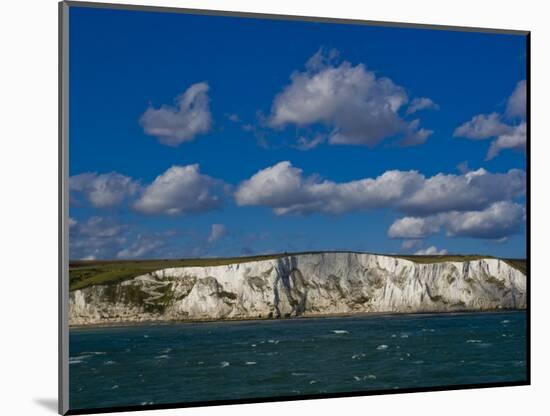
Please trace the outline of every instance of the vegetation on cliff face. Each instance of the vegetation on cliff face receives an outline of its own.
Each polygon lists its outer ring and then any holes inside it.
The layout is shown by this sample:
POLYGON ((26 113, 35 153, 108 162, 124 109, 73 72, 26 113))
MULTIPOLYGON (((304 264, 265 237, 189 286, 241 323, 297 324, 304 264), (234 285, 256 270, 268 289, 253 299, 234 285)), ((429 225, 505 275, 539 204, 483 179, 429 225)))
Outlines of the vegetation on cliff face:
POLYGON ((288 254, 276 254, 274 255, 266 255, 242 257, 222 258, 176 259, 140 260, 86 260, 70 261, 69 267, 70 285, 70 290, 76 290, 98 284, 111 284, 120 282, 141 275, 153 272, 161 269, 179 267, 197 267, 216 266, 280 258, 288 254))
MULTIPOLYGON (((314 252, 305 252, 303 253, 282 253, 263 255, 240 257, 215 258, 181 259, 135 260, 86 260, 70 261, 69 267, 70 285, 70 291, 76 290, 99 284, 113 284, 162 269, 178 267, 196 267, 217 266, 265 260, 283 258, 291 255, 306 254, 314 254, 314 252)), ((459 262, 491 258, 491 256, 469 255, 387 255, 389 256, 408 260, 418 263, 459 262)), ((526 259, 502 259, 512 266, 526 275, 527 269, 526 259)))
POLYGON ((524 259, 504 259, 509 265, 515 268, 520 271, 526 275, 527 275, 527 261, 524 259))

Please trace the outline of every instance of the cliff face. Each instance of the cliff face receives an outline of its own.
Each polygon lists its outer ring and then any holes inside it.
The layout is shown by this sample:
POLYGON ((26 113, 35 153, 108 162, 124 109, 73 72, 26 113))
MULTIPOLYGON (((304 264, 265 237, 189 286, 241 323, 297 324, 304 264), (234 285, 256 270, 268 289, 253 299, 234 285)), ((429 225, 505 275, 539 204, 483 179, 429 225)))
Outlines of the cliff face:
POLYGON ((283 258, 212 267, 188 267, 164 269, 115 284, 94 286, 70 292, 70 325, 127 322, 239 318, 243 319, 373 312, 435 312, 516 308, 526 308, 526 276, 500 259, 488 259, 460 262, 445 262, 424 264, 387 256, 351 253, 325 253, 317 254, 291 255, 283 258))

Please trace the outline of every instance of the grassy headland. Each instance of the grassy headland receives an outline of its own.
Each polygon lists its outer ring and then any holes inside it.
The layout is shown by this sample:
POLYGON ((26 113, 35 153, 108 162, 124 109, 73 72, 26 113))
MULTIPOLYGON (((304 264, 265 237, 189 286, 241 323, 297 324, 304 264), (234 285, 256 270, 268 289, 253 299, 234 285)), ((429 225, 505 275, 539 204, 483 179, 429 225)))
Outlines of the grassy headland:
MULTIPOLYGON (((70 290, 76 290, 99 284, 113 284, 161 269, 176 267, 193 267, 226 265, 281 258, 291 255, 325 253, 327 252, 304 252, 302 253, 280 253, 263 255, 239 257, 215 258, 180 259, 132 260, 75 260, 69 262, 70 290)), ((491 256, 469 255, 387 255, 391 257, 401 258, 419 263, 433 263, 450 261, 457 262, 475 260, 486 258, 492 258, 491 256)), ((527 265, 525 259, 503 259, 511 266, 526 274, 527 265)))

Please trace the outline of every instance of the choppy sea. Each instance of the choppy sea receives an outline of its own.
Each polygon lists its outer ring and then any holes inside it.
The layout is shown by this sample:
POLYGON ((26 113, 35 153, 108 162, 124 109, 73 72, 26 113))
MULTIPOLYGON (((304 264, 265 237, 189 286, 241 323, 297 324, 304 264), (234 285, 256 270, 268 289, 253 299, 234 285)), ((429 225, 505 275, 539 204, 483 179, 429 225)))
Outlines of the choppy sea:
POLYGON ((526 380, 526 312, 514 312, 359 316, 340 318, 296 319, 228 322, 193 323, 74 329, 70 329, 70 409, 78 409, 239 399, 365 391, 502 382, 520 382, 526 380))

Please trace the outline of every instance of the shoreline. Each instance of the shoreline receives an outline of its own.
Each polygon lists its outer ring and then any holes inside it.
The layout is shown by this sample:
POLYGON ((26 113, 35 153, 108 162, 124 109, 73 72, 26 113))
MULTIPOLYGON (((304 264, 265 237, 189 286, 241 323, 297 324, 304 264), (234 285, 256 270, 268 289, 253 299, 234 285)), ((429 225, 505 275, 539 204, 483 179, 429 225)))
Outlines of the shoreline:
POLYGON ((264 321, 270 322, 287 321, 294 321, 318 319, 343 318, 351 318, 370 317, 368 318, 399 316, 406 315, 446 315, 469 314, 490 314, 513 312, 527 312, 527 308, 521 309, 519 308, 511 309, 462 310, 456 311, 430 311, 408 312, 369 312, 347 313, 321 314, 315 315, 297 316, 281 318, 229 318, 219 319, 209 318, 182 320, 160 320, 128 321, 97 323, 69 325, 69 330, 93 329, 106 328, 117 328, 164 325, 174 325, 220 323, 238 323, 264 321))

